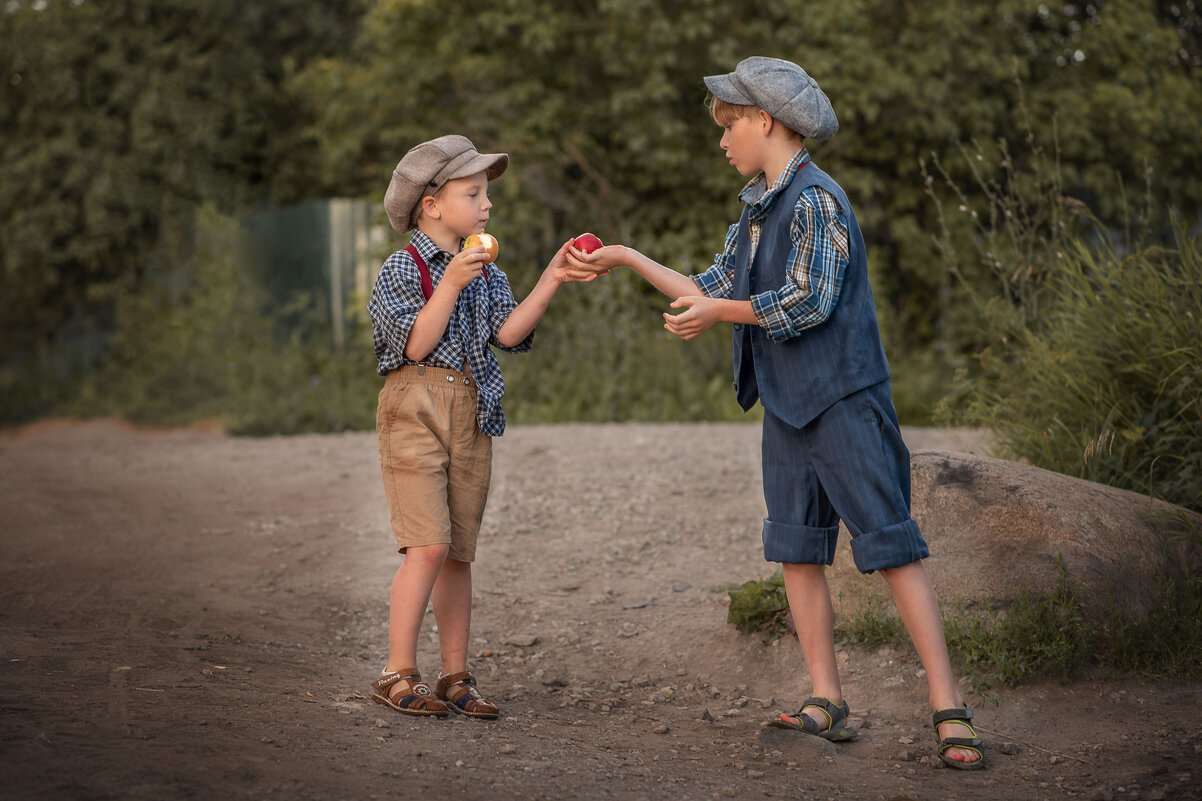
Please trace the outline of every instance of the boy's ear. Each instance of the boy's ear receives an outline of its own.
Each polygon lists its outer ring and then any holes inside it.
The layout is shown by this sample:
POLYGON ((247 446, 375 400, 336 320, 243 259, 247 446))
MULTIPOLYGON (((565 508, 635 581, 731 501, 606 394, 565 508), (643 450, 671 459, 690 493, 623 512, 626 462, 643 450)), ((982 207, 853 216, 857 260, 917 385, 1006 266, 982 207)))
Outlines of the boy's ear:
POLYGON ((431 195, 426 195, 421 198, 422 214, 433 219, 437 219, 441 216, 437 206, 437 200, 431 195))
POLYGON ((765 135, 771 134, 773 128, 776 122, 776 120, 763 109, 757 109, 757 120, 761 126, 761 129, 765 135))

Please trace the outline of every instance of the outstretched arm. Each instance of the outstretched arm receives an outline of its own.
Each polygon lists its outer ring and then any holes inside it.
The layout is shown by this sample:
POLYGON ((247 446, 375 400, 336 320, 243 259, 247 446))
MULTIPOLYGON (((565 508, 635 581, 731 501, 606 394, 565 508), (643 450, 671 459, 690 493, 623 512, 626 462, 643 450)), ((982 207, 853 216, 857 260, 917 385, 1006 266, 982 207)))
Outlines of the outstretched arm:
POLYGON ((568 253, 568 261, 574 268, 604 274, 618 266, 628 266, 668 297, 675 299, 687 295, 694 295, 698 293, 697 285, 688 277, 651 259, 635 249, 621 245, 609 245, 586 254, 572 247, 568 253))

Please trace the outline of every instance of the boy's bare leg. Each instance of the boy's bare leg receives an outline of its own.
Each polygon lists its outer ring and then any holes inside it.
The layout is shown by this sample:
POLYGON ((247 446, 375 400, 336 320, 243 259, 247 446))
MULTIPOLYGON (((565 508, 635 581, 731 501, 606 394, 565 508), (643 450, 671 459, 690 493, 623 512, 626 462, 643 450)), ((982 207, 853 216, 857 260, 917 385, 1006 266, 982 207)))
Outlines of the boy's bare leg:
MULTIPOLYGON (((813 695, 826 698, 838 706, 843 701, 834 648, 834 612, 825 575, 825 566, 819 565, 784 563, 782 567, 786 593, 807 667, 811 678, 813 695)), ((828 724, 823 715, 814 720, 824 730, 828 724)))
POLYGON ((389 637, 389 657, 386 670, 390 671, 417 666, 417 642, 421 625, 434 585, 446 560, 449 545, 430 545, 407 548, 404 560, 394 578, 390 594, 389 637))
MULTIPOLYGON (((904 566, 880 571, 890 587, 898 612, 914 643, 927 676, 932 710, 963 707, 964 702, 950 664, 936 594, 922 562, 917 561, 904 566)), ((950 736, 971 737, 972 733, 961 724, 950 722, 939 725, 940 738, 950 736)), ((965 762, 975 761, 980 757, 973 751, 961 748, 950 748, 946 753, 950 758, 965 762)))
POLYGON ((439 638, 443 676, 467 670, 467 653, 470 629, 472 594, 471 563, 447 558, 434 585, 432 598, 435 616, 439 631, 439 638))

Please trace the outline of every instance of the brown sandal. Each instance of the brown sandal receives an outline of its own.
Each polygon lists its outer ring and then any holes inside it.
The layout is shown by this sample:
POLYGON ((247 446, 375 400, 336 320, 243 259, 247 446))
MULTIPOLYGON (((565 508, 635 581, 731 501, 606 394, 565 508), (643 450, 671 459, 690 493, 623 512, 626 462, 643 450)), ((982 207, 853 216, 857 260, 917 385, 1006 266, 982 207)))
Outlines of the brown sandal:
POLYGON ((429 716, 446 717, 449 712, 446 704, 434 696, 428 684, 422 680, 417 668, 408 668, 382 674, 372 685, 372 698, 378 703, 388 706, 401 713, 418 716, 429 716), (393 687, 401 684, 400 700, 394 700, 393 687))
POLYGON ((439 677, 437 684, 436 696, 449 704, 450 708, 462 714, 472 717, 491 719, 497 718, 500 712, 495 705, 484 699, 476 688, 474 678, 469 671, 439 677))

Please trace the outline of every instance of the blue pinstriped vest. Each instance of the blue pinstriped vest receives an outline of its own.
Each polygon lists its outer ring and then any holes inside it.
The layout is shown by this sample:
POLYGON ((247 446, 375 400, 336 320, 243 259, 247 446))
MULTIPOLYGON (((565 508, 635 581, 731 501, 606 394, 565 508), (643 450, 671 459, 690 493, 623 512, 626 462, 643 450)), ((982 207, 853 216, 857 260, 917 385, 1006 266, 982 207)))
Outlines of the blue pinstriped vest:
POLYGON ((811 161, 797 171, 788 186, 781 190, 765 218, 754 262, 748 265, 750 247, 749 206, 745 207, 737 231, 732 299, 747 300, 752 295, 786 285, 786 266, 792 243, 789 234, 792 217, 799 196, 808 186, 816 185, 831 193, 845 213, 849 237, 849 259, 838 299, 828 320, 787 340, 773 341, 759 325, 734 325, 734 371, 736 398, 744 410, 750 409, 758 398, 766 409, 792 426, 802 428, 840 398, 889 378, 889 369, 881 341, 874 300, 869 284, 864 239, 843 189, 811 161))

